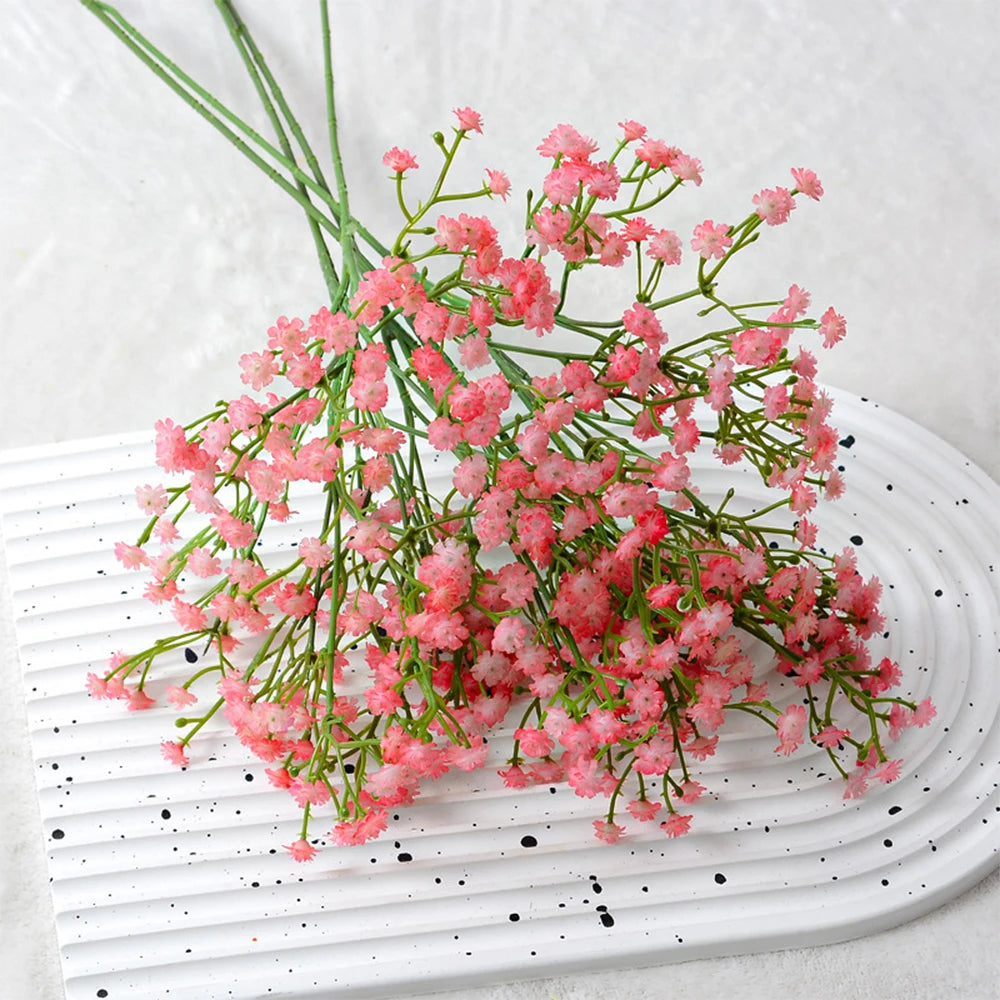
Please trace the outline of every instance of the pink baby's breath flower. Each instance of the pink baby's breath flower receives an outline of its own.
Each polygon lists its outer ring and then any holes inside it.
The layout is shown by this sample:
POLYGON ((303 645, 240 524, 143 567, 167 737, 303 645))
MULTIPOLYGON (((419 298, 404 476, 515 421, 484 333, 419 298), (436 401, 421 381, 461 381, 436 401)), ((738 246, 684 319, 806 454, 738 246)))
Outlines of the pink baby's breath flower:
POLYGON ((127 706, 128 711, 142 711, 150 709, 155 705, 155 701, 150 697, 139 687, 124 690, 124 695, 127 699, 127 706))
POLYGON ((680 238, 674 231, 663 229, 657 232, 649 239, 646 249, 646 255, 666 265, 675 265, 681 263, 682 243, 680 238))
POLYGON ((332 550, 329 545, 314 537, 302 538, 298 544, 299 556, 307 567, 315 569, 320 569, 329 564, 332 557, 332 550))
POLYGON ((257 538, 257 534, 252 525, 237 518, 228 512, 224 512, 211 519, 211 524, 227 544, 234 549, 244 548, 257 538))
POLYGON ((170 544, 178 539, 180 535, 175 523, 171 520, 161 516, 157 521, 153 532, 158 541, 164 544, 170 544))
POLYGON ((645 126, 633 120, 629 119, 617 123, 623 131, 624 142, 629 143, 643 138, 647 131, 645 126))
POLYGON ((482 367, 490 363, 491 357, 486 336, 469 336, 464 339, 459 347, 459 354, 463 367, 470 370, 482 367))
POLYGON ((881 783, 887 784, 898 779, 901 772, 902 761, 897 759, 895 760, 887 760, 877 767, 872 773, 872 779, 881 783))
POLYGON ((828 501, 837 499, 844 494, 845 486, 843 477, 839 470, 835 469, 828 474, 824 491, 824 495, 828 501))
POLYGON ((804 315, 809 306, 811 297, 809 293, 797 285, 791 285, 785 300, 782 305, 782 309, 785 311, 793 318, 804 315))
POLYGON ((821 317, 819 331, 823 339, 823 347, 831 348, 846 336, 846 320, 831 307, 829 307, 821 317))
POLYGON ((783 383, 766 388, 763 395, 763 411, 766 419, 772 421, 776 420, 787 411, 790 404, 788 388, 783 383))
POLYGON ((362 844, 377 837, 387 826, 387 815, 385 809, 375 809, 355 820, 341 822, 336 824, 330 835, 337 845, 350 846, 362 844))
POLYGON ((914 713, 913 722, 917 727, 922 728, 929 724, 935 717, 937 712, 929 697, 919 703, 914 713))
POLYGON ((362 471, 362 481, 365 487, 373 493, 377 493, 389 486, 393 480, 393 469, 390 460, 383 456, 375 456, 365 462, 362 471))
POLYGON ((691 815, 683 815, 676 813, 671 813, 666 820, 661 823, 660 826, 664 833, 671 838, 676 838, 688 832, 693 816, 691 815))
POLYGON ((385 382, 380 380, 358 378, 351 384, 349 391, 359 409, 369 412, 379 412, 385 405, 388 400, 388 388, 385 382))
POLYGON ((868 783, 868 777, 866 772, 862 769, 857 769, 849 775, 845 784, 843 795, 843 799, 850 799, 859 798, 863 796, 867 789, 868 783))
POLYGON ((450 451, 456 448, 463 439, 463 433, 462 428, 459 424, 453 423, 445 417, 439 417, 430 423, 427 428, 428 440, 432 447, 440 451, 450 451))
POLYGON ((630 814, 637 820, 641 822, 647 822, 653 820, 657 814, 662 808, 662 802, 654 802, 647 799, 635 800, 629 802, 627 808, 630 814))
POLYGON ((511 183, 507 176, 503 171, 488 169, 486 171, 488 178, 487 186, 490 191, 505 200, 511 188, 511 183))
POLYGON ((165 513, 168 505, 168 500, 165 488, 161 485, 147 485, 136 487, 135 493, 137 505, 142 512, 148 515, 157 516, 165 513))
POLYGON ((502 779, 504 786, 508 788, 522 788, 527 787, 528 782, 526 774, 520 765, 515 764, 497 773, 502 779))
POLYGON ((189 690, 183 687, 172 685, 168 685, 165 691, 165 695, 167 700, 174 708, 179 710, 197 702, 197 697, 189 690))
POLYGON ((290 773, 286 768, 280 768, 276 769, 264 769, 269 782, 273 787, 281 789, 288 789, 291 785, 294 779, 290 773))
POLYGON ((138 569, 148 564, 148 557, 141 547, 137 545, 133 545, 122 542, 116 542, 114 548, 114 554, 117 560, 127 569, 138 569))
POLYGON ((465 131, 474 131, 482 134, 482 118, 481 114, 469 107, 453 109, 458 121, 460 130, 465 131))
POLYGON ((312 860, 317 853, 317 849, 305 839, 299 839, 288 845, 284 845, 285 848, 296 862, 306 862, 312 860))
POLYGON ((678 152, 671 165, 671 170, 676 177, 683 181, 692 181, 696 187, 702 185, 702 166, 701 161, 682 152, 678 152))
POLYGON ((108 680, 99 676, 93 672, 89 672, 86 676, 86 688, 91 697, 101 700, 113 698, 117 696, 109 692, 108 685, 108 680))
POLYGON ((161 743, 161 754, 166 761, 178 767, 186 767, 189 763, 189 759, 186 753, 186 749, 182 743, 173 741, 166 741, 161 743))
POLYGON ((172 603, 171 608, 174 618, 185 631, 199 631, 207 628, 208 620, 204 611, 195 605, 175 598, 172 603))
POLYGON ((823 187, 818 177, 812 170, 804 168, 792 168, 791 172, 795 183, 796 189, 810 198, 818 201, 823 194, 823 187))
POLYGON ((656 233, 656 229, 643 218, 636 217, 627 221, 622 229, 622 236, 631 242, 643 242, 656 233))
POLYGON ((790 705, 777 720, 777 731, 779 746, 775 748, 775 752, 788 755, 802 745, 804 737, 804 729, 807 719, 806 709, 800 705, 790 705))
POLYGON ((753 196, 752 202, 755 206, 757 215, 770 226, 778 225, 787 221, 791 212, 795 207, 795 202, 789 191, 781 186, 775 189, 766 189, 753 196))
POLYGON ((210 552, 203 547, 195 547, 189 554, 187 564, 192 573, 201 578, 209 578, 222 572, 221 560, 216 556, 212 556, 210 552))
POLYGON ((397 174, 402 174, 411 169, 418 169, 418 164, 416 158, 408 150, 392 147, 383 157, 382 163, 397 174))
POLYGON ((585 160, 598 149, 597 143, 577 131, 573 126, 562 124, 556 126, 536 149, 544 157, 555 158, 560 155, 581 160, 585 160))
POLYGON ((631 249, 625 239, 618 233, 611 233, 603 240, 598 260, 602 265, 612 267, 622 267, 625 259, 631 256, 631 249))
POLYGON ((330 790, 325 781, 321 780, 312 781, 298 777, 291 781, 287 789, 300 808, 304 808, 306 804, 321 806, 330 800, 330 790))
POLYGON ((733 239, 728 235, 729 227, 724 224, 717 224, 710 220, 706 220, 694 228, 691 244, 692 249, 705 259, 715 258, 722 259, 725 255, 727 249, 733 245, 733 239))
POLYGON ((688 804, 695 802, 701 797, 706 790, 705 786, 694 780, 689 780, 681 784, 679 791, 675 791, 675 795, 679 801, 688 804))
POLYGON ((551 736, 543 730, 528 727, 515 730, 514 738, 520 742, 521 750, 525 755, 533 757, 547 757, 552 753, 554 746, 551 736))
POLYGON ((340 356, 356 345, 358 325, 355 320, 341 312, 332 314, 324 307, 311 318, 310 335, 323 340, 323 350, 332 351, 335 355, 340 356))
POLYGON ((290 361, 287 366, 285 376, 292 385, 301 388, 311 388, 320 382, 325 372, 324 366, 321 359, 314 355, 302 355, 290 361))
POLYGON ((850 735, 848 730, 839 728, 831 725, 825 727, 815 734, 813 738, 818 745, 825 748, 829 748, 836 747, 842 740, 850 735))
POLYGON ((267 344, 272 351, 281 353, 286 361, 300 354, 305 347, 306 333, 303 327, 303 321, 298 318, 289 319, 285 316, 279 316, 274 326, 269 328, 267 344))
POLYGON ((455 471, 454 480, 455 487, 461 495, 469 498, 478 497, 484 491, 489 466, 488 461, 484 455, 476 453, 461 461, 455 471))
POLYGON ((270 350, 262 352, 248 353, 241 356, 239 364, 242 370, 241 381, 256 391, 260 391, 271 382, 280 369, 275 356, 270 350))
POLYGON ((676 147, 670 146, 661 140, 653 139, 645 139, 636 154, 638 159, 648 164, 651 169, 656 170, 671 166, 680 151, 676 147))
POLYGON ((625 833, 625 828, 610 821, 598 820, 594 820, 593 823, 596 838, 609 844, 613 844, 619 841, 625 833))

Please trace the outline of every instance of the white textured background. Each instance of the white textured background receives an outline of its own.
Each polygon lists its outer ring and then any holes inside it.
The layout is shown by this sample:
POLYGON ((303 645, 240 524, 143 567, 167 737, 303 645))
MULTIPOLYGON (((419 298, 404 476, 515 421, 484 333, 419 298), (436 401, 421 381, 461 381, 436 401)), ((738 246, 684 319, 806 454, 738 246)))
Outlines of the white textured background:
MULTIPOLYGON (((812 166, 825 183, 824 202, 800 204, 790 222, 741 258, 738 280, 769 295, 797 282, 848 316, 849 339, 822 359, 824 380, 877 399, 933 430, 1000 479, 1000 348, 997 337, 1000 200, 997 187, 1000 8, 991 0, 810 3, 787 0, 702 0, 698 4, 390 2, 333 2, 342 130, 354 211, 386 238, 394 221, 380 157, 391 144, 408 145, 429 165, 429 132, 450 125, 450 108, 470 103, 485 115, 487 135, 464 147, 473 177, 484 166, 505 168, 516 184, 538 183, 533 148, 555 122, 569 121, 607 144, 626 115, 704 161, 705 185, 673 199, 686 221, 743 217, 753 192, 787 182, 790 166, 812 166)), ((164 415, 187 418, 238 386, 235 363, 277 315, 313 312, 324 293, 306 227, 296 207, 145 71, 93 18, 70 0, 0 1, 0 448, 145 428, 164 415)), ((664 972, 580 977, 462 994, 471 998, 780 996, 915 998, 992 996, 997 983, 998 880, 995 876, 955 903, 907 927, 854 944, 688 964, 664 972)), ((14 656, 5 605, 0 747, 7 822, 1 844, 4 997, 57 999, 60 990, 14 656)), ((260 120, 232 48, 208 0, 132 1, 120 6, 186 68, 232 104, 260 120)), ((305 0, 255 0, 241 5, 316 145, 323 143, 316 8, 305 0)))

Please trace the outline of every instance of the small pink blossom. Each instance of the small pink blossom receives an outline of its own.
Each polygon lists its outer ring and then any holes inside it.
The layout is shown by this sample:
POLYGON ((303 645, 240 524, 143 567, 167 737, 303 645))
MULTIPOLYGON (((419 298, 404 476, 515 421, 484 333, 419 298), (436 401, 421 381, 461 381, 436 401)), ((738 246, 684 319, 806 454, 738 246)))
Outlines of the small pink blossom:
POLYGON ((217 556, 213 556, 205 547, 195 547, 189 554, 187 564, 192 573, 201 578, 209 578, 222 572, 221 560, 217 556))
POLYGON ((514 738, 520 742, 521 750, 525 755, 533 757, 547 757, 552 753, 554 746, 551 736, 545 731, 530 727, 515 729, 514 738))
POLYGON ((487 339, 483 336, 469 336, 462 341, 459 347, 459 354, 463 367, 470 370, 483 367, 489 363, 491 359, 487 339))
POLYGON ((511 187, 511 183, 506 174, 502 171, 487 168, 486 172, 488 177, 487 186, 490 192, 506 200, 511 187))
POLYGON ((315 569, 320 569, 329 564, 332 557, 332 549, 329 545, 314 537, 308 537, 300 540, 298 544, 299 556, 307 567, 315 569))
POLYGON ((706 220, 694 228, 691 246, 703 259, 715 258, 720 260, 725 257, 727 249, 733 245, 733 239, 728 235, 729 227, 724 224, 717 224, 710 220, 706 220))
POLYGON ((116 542, 114 548, 114 554, 117 560, 127 569, 138 569, 148 564, 148 558, 141 546, 128 544, 124 542, 116 542))
POLYGON ((679 790, 675 791, 675 796, 682 802, 686 804, 692 803, 698 800, 706 790, 705 786, 696 781, 690 779, 681 784, 679 790))
POLYGON ((395 173, 401 175, 410 169, 415 169, 419 167, 416 158, 408 150, 392 147, 383 157, 382 163, 395 173))
POLYGON ((123 695, 127 698, 127 711, 142 711, 150 709, 155 705, 155 701, 151 698, 141 689, 137 687, 132 689, 126 688, 123 695))
POLYGON ((661 822, 660 826, 663 831, 668 837, 673 838, 679 837, 688 832, 693 816, 689 815, 683 815, 676 813, 671 813, 665 821, 661 822))
POLYGON ((766 189, 753 196, 752 201, 755 207, 758 217, 771 226, 782 224, 788 220, 790 213, 795 207, 794 199, 788 190, 782 187, 778 187, 774 189, 766 189))
POLYGON ((138 486, 135 490, 136 501, 140 510, 147 515, 158 516, 166 512, 168 505, 168 500, 165 488, 161 485, 148 485, 138 486))
POLYGON ((671 230, 664 229, 659 231, 649 239, 646 249, 646 255, 666 265, 675 265, 681 263, 682 243, 680 237, 671 230))
POLYGON ((355 320, 341 312, 331 314, 327 308, 323 307, 318 313, 311 317, 310 335, 322 339, 324 351, 331 351, 337 356, 342 355, 352 348, 356 346, 358 325, 355 320))
POLYGON ((161 516, 157 521, 154 530, 154 535, 161 543, 168 544, 178 539, 180 535, 175 523, 171 520, 161 516))
POLYGON ((108 699, 112 699, 118 696, 109 691, 108 684, 108 680, 90 671, 86 676, 86 688, 91 697, 101 700, 108 699))
POLYGON ((862 797, 867 790, 868 780, 866 772, 862 769, 857 769, 849 775, 845 784, 843 795, 843 799, 852 799, 862 797))
POLYGON ((191 691, 184 687, 173 685, 168 685, 165 691, 165 695, 167 700, 174 708, 179 710, 197 702, 197 698, 191 691))
POLYGON ((885 761, 872 772, 871 779, 884 784, 897 780, 900 775, 902 762, 901 760, 896 759, 885 761))
POLYGON ((596 838, 608 844, 613 844, 619 841, 625 833, 625 828, 610 821, 598 820, 594 820, 593 823, 596 838))
POLYGON ((165 741, 161 743, 161 754, 166 761, 176 766, 183 767, 189 765, 189 759, 186 753, 186 749, 182 743, 173 741, 165 741))
POLYGON ((789 755, 802 745, 804 737, 804 728, 808 717, 805 707, 801 705, 790 705, 777 720, 777 731, 779 746, 775 748, 775 752, 789 755))
POLYGON ((633 120, 630 119, 618 122, 618 126, 622 128, 624 141, 627 143, 642 139, 645 135, 647 131, 645 126, 633 120))
POLYGON ((312 860, 317 853, 317 849, 305 839, 299 839, 288 845, 284 845, 285 848, 296 862, 306 862, 312 860))
POLYGON ((237 518, 228 512, 224 512, 211 519, 211 524, 227 544, 234 549, 244 548, 257 538, 257 534, 252 525, 237 518))
POLYGON ((823 194, 823 186, 814 171, 804 168, 792 168, 791 172, 795 183, 796 189, 814 200, 818 201, 823 194))
POLYGON ((818 745, 825 748, 832 748, 837 746, 842 740, 850 735, 848 730, 829 725, 817 732, 813 738, 818 745))
POLYGON ((671 166, 672 174, 682 181, 692 181, 696 187, 702 185, 702 166, 701 161, 682 152, 678 152, 673 159, 671 166))
POLYGON ((465 131, 474 131, 482 134, 482 118, 481 114, 469 107, 453 109, 458 121, 460 130, 465 131))
POLYGON ((241 356, 239 364, 242 370, 241 381, 256 391, 260 391, 272 382, 279 369, 275 354, 269 351, 246 353, 241 356))
POLYGON ((584 160, 590 157, 598 148, 597 142, 583 135, 570 125, 560 124, 555 127, 537 148, 538 152, 545 157, 555 158, 561 156, 584 160))
POLYGON ((487 458, 482 453, 475 453, 459 463, 454 475, 454 484, 457 491, 464 497, 471 498, 481 495, 485 487, 489 465, 487 458))
POLYGON ((174 618, 185 631, 199 631, 205 629, 208 624, 208 619, 204 611, 196 605, 174 598, 171 607, 174 618))
POLYGON ((362 844, 377 837, 387 826, 387 814, 385 809, 374 809, 355 820, 341 822, 335 825, 330 836, 339 846, 350 846, 362 844))
POLYGON ((913 722, 917 727, 922 728, 929 724, 935 718, 937 713, 935 707, 932 703, 930 698, 926 698, 918 704, 913 717, 913 722))
POLYGON ((641 800, 634 800, 629 802, 627 808, 630 814, 637 820, 641 822, 645 822, 653 820, 657 814, 662 808, 662 802, 656 802, 646 799, 641 800))
POLYGON ((665 167, 671 167, 680 152, 676 147, 670 146, 662 140, 654 139, 645 139, 636 153, 637 158, 648 165, 653 170, 658 170, 665 167))
POLYGON ((820 321, 819 331, 823 339, 824 348, 831 348, 846 336, 846 322, 843 316, 835 312, 834 307, 829 307, 824 313, 820 321))

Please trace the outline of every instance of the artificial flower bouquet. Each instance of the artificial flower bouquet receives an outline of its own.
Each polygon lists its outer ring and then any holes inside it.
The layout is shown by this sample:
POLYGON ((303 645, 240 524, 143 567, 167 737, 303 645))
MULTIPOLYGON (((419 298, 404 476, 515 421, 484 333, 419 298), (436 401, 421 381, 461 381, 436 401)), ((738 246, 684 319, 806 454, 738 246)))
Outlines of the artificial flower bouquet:
POLYGON ((907 726, 927 724, 935 709, 893 695, 901 670, 887 658, 875 663, 866 642, 883 629, 879 581, 859 576, 853 551, 818 551, 811 511, 843 492, 829 397, 816 385, 817 349, 833 347, 845 334, 845 321, 832 307, 812 312, 809 293, 794 285, 747 303, 725 297, 723 272, 739 254, 824 191, 811 169, 792 169, 790 183, 759 191, 736 222, 707 218, 688 233, 670 229, 670 199, 698 197, 702 163, 627 119, 603 145, 563 123, 541 139, 539 188, 515 195, 506 174, 491 167, 476 190, 454 191, 448 182, 456 157, 470 154, 484 119, 466 106, 417 153, 394 145, 383 157, 387 194, 399 205, 400 231, 385 245, 351 215, 336 128, 327 8, 321 1, 332 185, 233 3, 216 3, 275 129, 269 142, 220 104, 107 4, 83 0, 143 61, 279 184, 304 210, 329 293, 309 318, 278 318, 238 361, 246 392, 187 422, 159 421, 154 444, 164 483, 138 485, 136 500, 150 520, 139 538, 114 549, 123 566, 149 574, 145 594, 173 619, 172 630, 148 648, 115 653, 107 670, 88 676, 90 693, 140 711, 162 697, 179 711, 180 736, 161 745, 168 762, 187 767, 194 737, 217 712, 302 811, 301 835, 286 847, 297 861, 310 859, 322 838, 347 846, 371 839, 434 777, 485 766, 490 734, 512 732, 497 782, 512 788, 564 782, 595 803, 595 835, 611 843, 625 834, 625 815, 682 836, 704 789, 697 776, 734 712, 772 728, 778 755, 811 743, 825 749, 851 797, 900 773, 888 746, 907 726), (702 453, 755 471, 770 489, 770 503, 750 508, 730 489, 721 499, 704 496, 689 463, 702 453), (613 269, 617 283, 598 318, 575 316, 570 291, 595 269, 613 269), (191 647, 206 651, 184 683, 162 685, 155 672, 158 656, 191 647), (495 221, 497 212, 523 212, 524 240, 502 248, 495 221), (783 705, 771 700, 767 673, 788 677, 802 697, 783 705), (263 554, 272 535, 286 542, 263 554))

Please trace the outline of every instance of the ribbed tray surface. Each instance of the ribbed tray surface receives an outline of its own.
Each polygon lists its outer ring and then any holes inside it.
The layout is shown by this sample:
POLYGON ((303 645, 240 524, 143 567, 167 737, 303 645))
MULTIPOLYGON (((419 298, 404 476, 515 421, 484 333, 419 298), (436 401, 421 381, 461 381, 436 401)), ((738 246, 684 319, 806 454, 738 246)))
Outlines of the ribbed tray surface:
MULTIPOLYGON (((696 805, 692 833, 673 842, 654 829, 604 847, 591 836, 595 807, 564 786, 505 791, 493 768, 434 784, 373 844, 349 849, 329 847, 310 865, 296 865, 279 846, 297 838, 299 813, 287 795, 269 788, 260 765, 219 728, 199 743, 186 773, 162 761, 158 744, 173 733, 173 712, 163 707, 135 715, 89 698, 82 687, 86 671, 102 669, 108 655, 171 629, 140 596, 141 580, 119 569, 110 547, 137 534, 141 524, 131 497, 135 484, 158 481, 147 439, 103 439, 0 455, 0 499, 30 727, 68 1000, 382 996, 602 967, 657 963, 842 940, 893 926, 928 911, 977 881, 996 863, 1000 764, 1000 592, 1000 488, 945 443, 885 408, 837 391, 835 413, 849 493, 816 513, 821 545, 832 552, 854 542, 862 571, 882 579, 888 631, 872 651, 898 659, 913 698, 933 697, 939 713, 931 727, 907 731, 897 747, 906 764, 900 780, 849 802, 820 749, 781 758, 764 726, 730 727, 699 777, 713 792, 696 805)), ((752 478, 704 465, 693 470, 706 496, 734 485, 752 502, 765 497, 752 478)), ((786 703, 801 693, 771 681, 786 703)), ((175 679, 161 673, 152 690, 175 679)))

